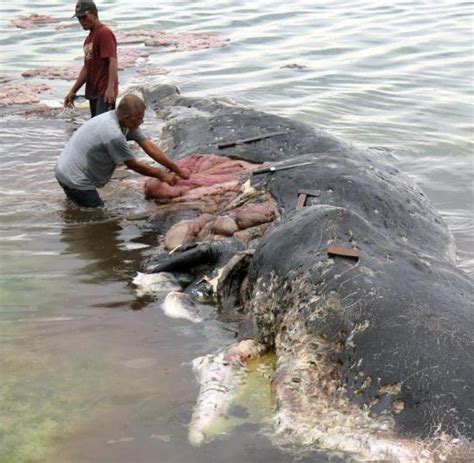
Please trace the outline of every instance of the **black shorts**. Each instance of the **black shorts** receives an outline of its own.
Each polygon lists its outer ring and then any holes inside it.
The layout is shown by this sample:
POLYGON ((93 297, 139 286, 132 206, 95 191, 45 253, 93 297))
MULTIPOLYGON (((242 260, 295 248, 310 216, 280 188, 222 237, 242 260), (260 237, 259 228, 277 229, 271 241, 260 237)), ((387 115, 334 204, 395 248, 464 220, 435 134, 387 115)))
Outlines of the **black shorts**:
POLYGON ((104 203, 98 194, 97 190, 79 190, 70 188, 62 183, 57 179, 59 184, 63 189, 67 197, 78 205, 84 207, 88 207, 92 208, 103 207, 104 203))
POLYGON ((89 102, 91 117, 92 118, 96 116, 109 111, 110 110, 114 109, 114 105, 110 106, 106 104, 103 98, 97 98, 95 99, 90 99, 89 102))

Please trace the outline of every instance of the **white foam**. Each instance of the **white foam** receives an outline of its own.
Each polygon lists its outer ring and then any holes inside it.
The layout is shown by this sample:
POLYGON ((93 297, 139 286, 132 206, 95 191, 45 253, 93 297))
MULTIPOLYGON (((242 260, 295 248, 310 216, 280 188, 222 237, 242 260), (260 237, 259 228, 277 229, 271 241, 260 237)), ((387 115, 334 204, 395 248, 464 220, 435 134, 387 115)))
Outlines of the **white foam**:
POLYGON ((136 291, 138 296, 140 296, 162 292, 167 292, 175 290, 179 288, 176 280, 172 274, 164 272, 158 273, 150 273, 152 274, 138 272, 132 282, 137 286, 136 291))
POLYGON ((171 291, 166 297, 162 305, 162 309, 167 316, 178 319, 185 319, 195 323, 199 323, 203 321, 197 312, 195 304, 190 296, 178 291, 171 291))
POLYGON ((151 245, 140 243, 136 243, 130 242, 132 243, 123 243, 120 247, 120 249, 127 250, 135 250, 147 248, 151 245))

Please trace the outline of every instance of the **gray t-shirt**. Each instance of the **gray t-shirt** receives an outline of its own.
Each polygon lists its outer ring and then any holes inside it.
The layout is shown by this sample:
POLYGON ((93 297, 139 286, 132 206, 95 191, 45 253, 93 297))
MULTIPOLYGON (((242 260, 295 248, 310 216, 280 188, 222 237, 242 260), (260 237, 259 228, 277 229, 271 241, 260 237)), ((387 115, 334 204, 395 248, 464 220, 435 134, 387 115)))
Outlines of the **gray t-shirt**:
POLYGON ((127 141, 133 140, 138 142, 147 139, 141 130, 128 131, 121 128, 115 111, 109 111, 93 118, 84 123, 73 135, 61 153, 56 164, 55 173, 59 181, 70 188, 81 190, 91 190, 102 187, 108 183, 117 165, 134 157, 128 146, 127 141))

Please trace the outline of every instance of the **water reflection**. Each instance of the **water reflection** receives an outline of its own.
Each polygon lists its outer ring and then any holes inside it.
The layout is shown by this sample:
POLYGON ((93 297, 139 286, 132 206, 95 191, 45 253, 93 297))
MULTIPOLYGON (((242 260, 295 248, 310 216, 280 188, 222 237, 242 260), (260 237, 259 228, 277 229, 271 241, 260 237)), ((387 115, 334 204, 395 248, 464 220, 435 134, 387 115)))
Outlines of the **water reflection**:
POLYGON ((152 295, 136 296, 131 280, 144 261, 143 249, 134 249, 131 240, 137 237, 142 238, 141 229, 136 230, 136 225, 128 225, 123 221, 124 217, 117 212, 107 208, 91 209, 79 208, 66 199, 65 207, 60 214, 63 225, 61 231, 61 242, 65 245, 63 253, 73 255, 80 259, 81 266, 74 271, 81 276, 82 283, 99 285, 114 281, 120 283, 124 292, 129 294, 130 298, 115 300, 108 300, 94 305, 98 307, 123 307, 134 310, 141 310, 155 300, 152 295))
POLYGON ((121 230, 116 219, 105 209, 83 210, 68 203, 61 215, 63 224, 61 232, 61 240, 66 246, 65 252, 69 254, 75 254, 84 261, 84 266, 80 269, 81 273, 88 276, 88 282, 97 283, 102 280, 116 277, 116 267, 124 260, 119 248, 119 235, 121 230))

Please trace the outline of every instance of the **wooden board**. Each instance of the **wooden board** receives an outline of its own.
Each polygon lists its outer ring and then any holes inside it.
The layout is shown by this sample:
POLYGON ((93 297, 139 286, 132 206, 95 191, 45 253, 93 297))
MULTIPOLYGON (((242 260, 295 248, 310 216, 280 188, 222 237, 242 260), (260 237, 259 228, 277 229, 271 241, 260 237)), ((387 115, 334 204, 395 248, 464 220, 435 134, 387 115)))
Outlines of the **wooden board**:
POLYGON ((298 197, 297 201, 296 208, 297 209, 303 208, 305 204, 307 196, 306 194, 299 194, 298 197))
POLYGON ((352 259, 357 260, 359 260, 360 256, 360 251, 356 248, 350 248, 332 245, 331 244, 328 248, 327 252, 330 257, 343 257, 352 259))

